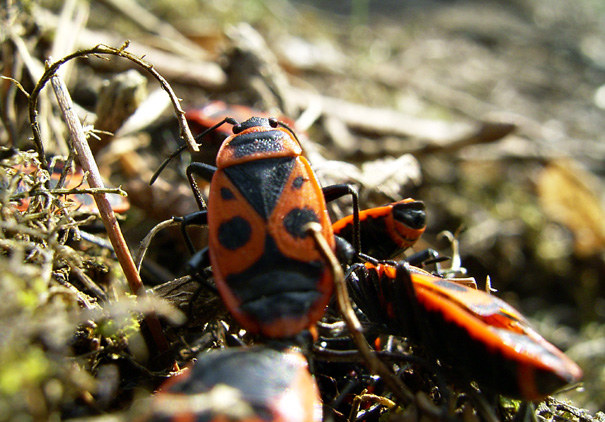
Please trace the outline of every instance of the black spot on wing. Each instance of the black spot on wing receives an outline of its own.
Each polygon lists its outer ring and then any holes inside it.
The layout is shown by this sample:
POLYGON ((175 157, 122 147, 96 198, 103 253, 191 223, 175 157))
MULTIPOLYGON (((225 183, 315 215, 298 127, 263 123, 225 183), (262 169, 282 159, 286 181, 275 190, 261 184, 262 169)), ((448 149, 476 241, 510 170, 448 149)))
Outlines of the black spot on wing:
POLYGON ((236 216, 231 219, 221 223, 218 229, 218 242, 225 248, 231 250, 235 250, 247 244, 251 236, 252 229, 247 220, 239 216, 236 216))
POLYGON ((320 220, 315 211, 306 207, 304 208, 295 208, 288 212, 283 221, 284 227, 289 234, 296 238, 302 238, 308 236, 304 231, 304 225, 310 222, 319 222, 320 220))
POLYGON ((295 163, 295 159, 287 157, 283 158, 277 158, 257 160, 225 168, 225 173, 259 215, 266 220, 271 214, 278 200, 289 177, 295 163))
POLYGON ((222 199, 225 200, 230 200, 235 198, 234 194, 233 193, 231 190, 225 187, 222 187, 220 190, 220 194, 222 199))
POLYGON ((300 189, 303 185, 306 180, 301 176, 299 176, 295 178, 292 185, 295 189, 300 189))

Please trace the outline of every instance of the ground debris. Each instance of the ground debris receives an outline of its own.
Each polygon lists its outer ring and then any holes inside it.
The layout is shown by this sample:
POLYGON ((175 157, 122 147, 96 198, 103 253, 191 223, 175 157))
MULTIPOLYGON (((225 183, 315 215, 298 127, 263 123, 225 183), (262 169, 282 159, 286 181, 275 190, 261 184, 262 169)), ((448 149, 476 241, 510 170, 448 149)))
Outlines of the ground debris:
MULTIPOLYGON (((67 131, 48 88, 41 91, 35 114, 45 155, 30 151, 32 122, 27 98, 52 54, 52 62, 78 49, 104 44, 142 57, 169 81, 185 111, 218 99, 289 117, 322 184, 351 182, 359 191, 364 208, 412 196, 427 204, 428 228, 418 246, 447 250, 451 246, 438 236, 444 229, 456 233, 465 269, 480 282, 489 276, 501 296, 525 312, 541 332, 585 369, 584 390, 572 389, 531 408, 514 401, 484 402, 456 389, 445 406, 439 395, 450 387, 420 377, 418 367, 402 372, 405 380, 419 387, 416 402, 405 410, 393 407, 390 395, 357 395, 375 414, 391 420, 532 420, 604 421, 604 387, 605 263, 603 109, 603 8, 590 1, 439 2, 429 4, 356 2, 350 11, 345 2, 284 1, 246 2, 188 2, 183 6, 161 0, 144 7, 130 1, 10 3, 2 12, 0 114, 0 298, 0 418, 90 418, 103 412, 122 421, 137 415, 141 405, 174 367, 150 368, 147 359, 152 353, 139 315, 160 314, 170 345, 169 356, 186 365, 202 350, 256 342, 229 318, 212 287, 184 274, 189 254, 177 227, 162 232, 152 241, 140 272, 150 295, 141 301, 126 293, 125 280, 96 214, 83 208, 61 188, 88 189, 84 186, 49 187, 50 176, 40 162, 58 155, 71 162, 75 154, 67 131), (26 165, 36 169, 32 172, 18 171, 26 165)), ((182 143, 163 88, 146 74, 136 74, 137 86, 146 84, 151 93, 145 101, 135 92, 114 122, 99 121, 117 111, 103 108, 101 87, 132 72, 132 62, 115 57, 105 60, 94 54, 74 61, 61 70, 104 177, 128 191, 131 209, 121 225, 132 250, 156 223, 197 209, 183 173, 189 158, 179 157, 152 187, 147 182, 160 163, 182 143), (132 103, 146 106, 122 126, 132 103), (116 133, 94 134, 93 126, 116 133)), ((196 246, 207 245, 206 229, 191 228, 189 234, 196 246)), ((351 204, 338 201, 329 208, 333 218, 349 213, 351 204)), ((200 140, 202 152, 218 146, 206 138, 200 140)))

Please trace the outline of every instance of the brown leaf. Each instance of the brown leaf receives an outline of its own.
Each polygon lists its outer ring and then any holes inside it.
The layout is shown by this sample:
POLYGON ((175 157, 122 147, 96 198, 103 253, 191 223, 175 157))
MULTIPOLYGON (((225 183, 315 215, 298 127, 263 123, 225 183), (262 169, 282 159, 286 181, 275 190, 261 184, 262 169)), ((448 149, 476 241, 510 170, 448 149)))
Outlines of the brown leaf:
POLYGON ((565 226, 573 233, 575 253, 581 256, 597 254, 605 250, 605 215, 595 183, 593 183, 592 176, 584 170, 574 161, 567 159, 560 159, 549 162, 539 175, 537 183, 537 191, 544 212, 551 219, 565 226))

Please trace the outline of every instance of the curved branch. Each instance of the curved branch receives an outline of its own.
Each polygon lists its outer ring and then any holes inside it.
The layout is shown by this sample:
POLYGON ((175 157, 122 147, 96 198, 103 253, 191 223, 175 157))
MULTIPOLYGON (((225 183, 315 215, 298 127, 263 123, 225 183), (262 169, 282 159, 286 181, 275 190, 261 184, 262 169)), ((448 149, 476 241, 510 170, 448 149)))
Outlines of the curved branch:
POLYGON ((39 80, 29 96, 28 101, 30 123, 32 128, 33 138, 38 154, 39 160, 44 168, 48 168, 41 137, 39 124, 37 118, 37 102, 40 92, 61 66, 72 59, 93 55, 102 58, 102 55, 113 55, 125 58, 135 63, 149 72, 154 77, 158 80, 162 88, 167 92, 173 105, 179 123, 180 131, 180 136, 188 145, 191 151, 199 152, 199 146, 194 139, 190 129, 185 118, 185 113, 180 104, 180 100, 176 95, 170 85, 160 73, 156 71, 152 64, 145 62, 143 58, 126 51, 130 41, 126 41, 120 48, 116 48, 100 44, 90 49, 80 50, 70 54, 52 63, 47 63, 45 71, 39 80))

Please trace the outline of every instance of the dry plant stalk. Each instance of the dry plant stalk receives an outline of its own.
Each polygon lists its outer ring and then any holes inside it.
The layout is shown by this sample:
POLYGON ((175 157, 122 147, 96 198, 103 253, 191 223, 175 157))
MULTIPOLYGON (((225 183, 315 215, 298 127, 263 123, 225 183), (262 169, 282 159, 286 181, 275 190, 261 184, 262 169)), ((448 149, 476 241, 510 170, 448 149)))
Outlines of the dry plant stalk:
MULTIPOLYGON (((70 54, 47 66, 44 73, 34 88, 31 94, 26 94, 28 98, 30 122, 39 159, 44 168, 48 167, 41 138, 39 124, 37 120, 37 99, 42 88, 50 81, 77 151, 83 168, 88 174, 88 182, 92 189, 104 189, 99 171, 85 136, 83 128, 74 111, 74 105, 64 83, 57 73, 60 66, 75 58, 93 55, 98 56, 104 54, 115 55, 129 59, 150 72, 160 83, 162 87, 168 94, 172 102, 179 121, 181 137, 186 141, 191 150, 198 151, 199 147, 193 137, 185 119, 185 115, 174 92, 166 80, 148 63, 126 51, 128 41, 118 49, 102 45, 70 54)), ((138 296, 144 296, 146 292, 143 284, 109 202, 104 192, 97 192, 93 195, 110 240, 128 283, 132 292, 138 296)), ((163 334, 160 323, 155 314, 147 314, 145 318, 145 322, 160 353, 165 353, 168 349, 169 345, 163 334)))
POLYGON ((158 80, 162 88, 166 91, 170 98, 174 108, 179 124, 180 131, 179 135, 187 144, 191 151, 198 152, 199 146, 194 139, 185 117, 185 113, 180 105, 180 101, 164 77, 155 70, 152 64, 147 63, 139 57, 130 53, 126 50, 129 44, 128 40, 119 48, 102 45, 98 45, 92 48, 78 51, 64 57, 47 66, 44 73, 32 91, 28 96, 29 116, 34 140, 40 161, 45 168, 48 166, 45 156, 40 133, 40 127, 37 118, 37 100, 40 92, 45 85, 55 74, 61 65, 73 59, 81 57, 87 57, 91 55, 99 57, 103 55, 114 55, 125 58, 144 68, 158 80))
POLYGON ((392 373, 373 353, 362 332, 362 327, 350 304, 350 300, 346 286, 342 269, 338 260, 329 246, 326 240, 322 235, 318 223, 308 223, 305 228, 306 232, 310 233, 324 258, 327 260, 332 271, 335 285, 337 302, 342 316, 359 351, 363 357, 371 372, 379 374, 400 402, 405 404, 409 404, 415 401, 412 393, 408 391, 401 381, 396 377, 392 373))
MULTIPOLYGON (((61 78, 55 74, 50 80, 64 118, 70 133, 81 164, 86 173, 89 185, 93 188, 105 189, 98 168, 88 144, 82 125, 73 111, 73 105, 66 86, 61 78)), ((130 266, 127 262, 132 261, 128 248, 120 230, 112 208, 105 194, 96 191, 93 195, 103 221, 106 227, 109 238, 121 264, 132 292, 138 295, 144 295, 144 287, 134 264, 130 266)))
MULTIPOLYGON (((66 86, 61 78, 55 74, 50 80, 64 118, 68 127, 75 148, 78 154, 80 163, 88 175, 87 179, 91 188, 104 189, 103 183, 97 166, 87 141, 83 128, 74 111, 72 101, 66 86)), ((105 193, 97 192, 93 196, 107 232, 109 238, 132 292, 140 297, 145 296, 146 292, 110 203, 105 193)), ((163 334, 160 323, 155 314, 146 314, 145 321, 160 352, 165 353, 170 346, 163 334)))

